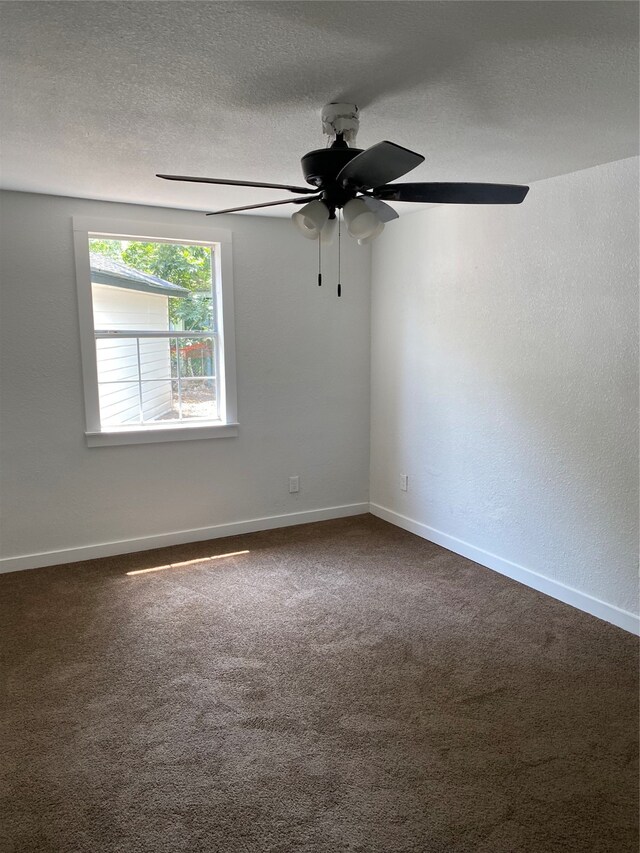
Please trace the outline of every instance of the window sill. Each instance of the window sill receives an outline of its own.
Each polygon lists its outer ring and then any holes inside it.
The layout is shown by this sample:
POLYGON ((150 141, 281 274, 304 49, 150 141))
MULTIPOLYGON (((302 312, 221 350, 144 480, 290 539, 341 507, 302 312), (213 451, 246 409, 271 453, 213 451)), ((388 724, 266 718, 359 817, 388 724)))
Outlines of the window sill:
POLYGON ((216 424, 162 427, 152 427, 114 428, 101 431, 85 431, 86 440, 89 447, 124 445, 192 440, 233 437, 238 435, 239 423, 216 424))

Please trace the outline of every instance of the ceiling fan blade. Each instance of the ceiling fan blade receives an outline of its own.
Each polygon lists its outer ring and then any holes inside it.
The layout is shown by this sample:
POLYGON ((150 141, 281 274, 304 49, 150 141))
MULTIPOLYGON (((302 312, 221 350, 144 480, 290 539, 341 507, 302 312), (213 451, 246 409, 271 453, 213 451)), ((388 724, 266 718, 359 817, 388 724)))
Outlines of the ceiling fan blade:
POLYGON ((391 207, 378 199, 371 196, 364 195, 359 196, 369 209, 377 215, 378 219, 382 222, 387 222, 399 217, 398 213, 391 207))
POLYGON ((475 183, 406 183, 404 184, 391 184, 376 187, 372 192, 376 198, 392 201, 417 202, 421 203, 478 204, 520 204, 528 193, 529 187, 520 185, 475 183))
POLYGON ((315 194, 318 190, 314 188, 306 188, 295 186, 271 183, 254 182, 225 179, 172 175, 160 174, 156 174, 157 177, 167 180, 174 181, 205 183, 223 185, 280 189, 296 193, 300 193, 315 194))
POLYGON ((405 174, 422 163, 425 158, 421 155, 389 141, 383 141, 367 149, 350 160, 338 174, 336 180, 339 185, 343 186, 347 185, 361 189, 367 189, 380 186, 405 174))
POLYGON ((320 195, 316 195, 311 198, 307 197, 291 199, 287 199, 275 201, 225 209, 212 212, 205 214, 208 216, 223 214, 268 207, 277 205, 290 204, 302 204, 321 197, 320 195))

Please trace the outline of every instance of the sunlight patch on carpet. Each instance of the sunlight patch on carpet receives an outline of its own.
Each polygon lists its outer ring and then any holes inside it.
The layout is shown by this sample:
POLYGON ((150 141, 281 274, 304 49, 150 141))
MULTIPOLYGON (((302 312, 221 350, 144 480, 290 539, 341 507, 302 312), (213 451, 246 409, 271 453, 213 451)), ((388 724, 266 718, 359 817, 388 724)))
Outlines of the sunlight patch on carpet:
POLYGON ((217 555, 213 555, 201 558, 153 567, 127 572, 127 576, 131 576, 144 574, 169 569, 178 568, 199 563, 205 563, 210 560, 214 560, 241 555, 248 554, 250 550, 241 550, 243 551, 231 552, 217 555))

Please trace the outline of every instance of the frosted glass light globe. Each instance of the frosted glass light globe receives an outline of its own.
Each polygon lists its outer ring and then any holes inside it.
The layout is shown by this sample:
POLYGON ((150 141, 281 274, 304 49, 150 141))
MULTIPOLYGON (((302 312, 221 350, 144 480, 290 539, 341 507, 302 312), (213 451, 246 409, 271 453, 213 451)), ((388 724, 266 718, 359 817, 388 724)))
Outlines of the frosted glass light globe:
POLYGON ((370 210, 362 199, 357 198, 349 201, 344 208, 344 216, 348 232, 353 238, 363 239, 372 235, 379 225, 379 220, 376 214, 370 210))
POLYGON ((321 200, 317 199, 310 202, 292 215, 292 220, 303 235, 309 239, 318 239, 320 233, 329 217, 329 210, 321 200))

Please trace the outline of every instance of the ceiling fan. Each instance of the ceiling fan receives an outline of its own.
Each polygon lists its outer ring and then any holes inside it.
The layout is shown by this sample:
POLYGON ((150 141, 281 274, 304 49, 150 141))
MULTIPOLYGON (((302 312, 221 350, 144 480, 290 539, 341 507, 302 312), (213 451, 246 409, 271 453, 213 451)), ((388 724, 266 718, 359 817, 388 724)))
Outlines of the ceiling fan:
POLYGON ((229 208, 205 214, 209 216, 286 204, 305 205, 291 217, 304 236, 326 242, 331 241, 336 225, 336 211, 342 210, 348 233, 362 244, 371 241, 382 232, 385 222, 398 218, 398 214, 387 202, 404 202, 438 204, 519 204, 524 200, 529 187, 509 184, 469 183, 391 183, 423 163, 425 157, 390 141, 380 142, 365 150, 353 147, 359 126, 358 108, 351 104, 332 103, 325 106, 322 112, 323 133, 329 137, 328 147, 310 151, 301 158, 303 177, 313 188, 271 183, 161 174, 156 176, 167 180, 286 190, 299 196, 269 202, 229 208))

